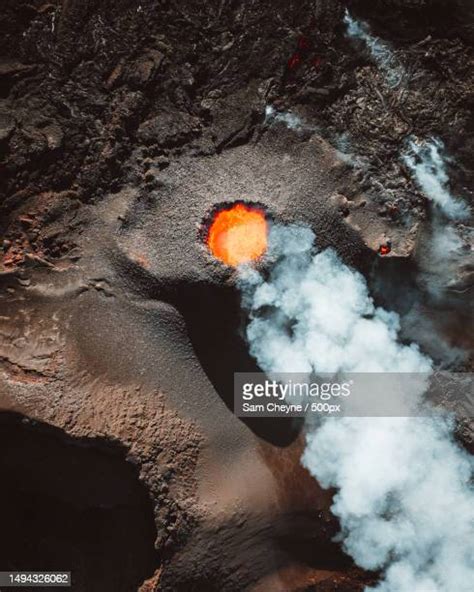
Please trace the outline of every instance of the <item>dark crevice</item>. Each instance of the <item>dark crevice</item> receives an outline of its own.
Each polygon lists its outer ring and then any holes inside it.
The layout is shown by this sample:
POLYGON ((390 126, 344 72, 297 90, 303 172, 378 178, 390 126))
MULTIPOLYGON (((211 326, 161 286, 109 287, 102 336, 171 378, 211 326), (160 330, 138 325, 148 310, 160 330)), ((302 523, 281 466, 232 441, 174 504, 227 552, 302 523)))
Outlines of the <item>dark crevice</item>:
POLYGON ((73 592, 136 592, 142 583, 154 573, 158 566, 158 559, 154 546, 156 535, 152 505, 146 490, 139 480, 136 467, 125 460, 125 448, 102 441, 70 438, 61 430, 29 420, 16 414, 2 413, 0 417, 0 472, 2 476, 2 487, 0 493, 0 523, 3 527, 0 542, 0 570, 31 571, 72 571, 73 592))
MULTIPOLYGON (((244 337, 245 318, 242 310, 240 293, 233 286, 213 286, 206 283, 189 285, 183 284, 169 291, 166 297, 160 293, 160 299, 165 299, 175 306, 184 317, 191 342, 203 369, 219 395, 228 407, 233 411, 234 381, 234 372, 261 372, 256 362, 249 353, 247 343, 244 337)), ((294 419, 280 418, 253 418, 242 420, 256 435, 277 446, 287 446, 298 436, 302 423, 294 419)))

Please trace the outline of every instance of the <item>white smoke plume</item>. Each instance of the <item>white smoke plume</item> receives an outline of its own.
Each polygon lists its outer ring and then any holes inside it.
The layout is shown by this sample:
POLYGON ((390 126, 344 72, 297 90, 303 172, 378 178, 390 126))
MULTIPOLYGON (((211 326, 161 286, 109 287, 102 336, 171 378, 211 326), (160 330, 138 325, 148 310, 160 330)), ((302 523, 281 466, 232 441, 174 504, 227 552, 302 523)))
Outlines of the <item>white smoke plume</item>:
POLYGON ((452 195, 449 189, 449 177, 446 168, 446 163, 448 159, 444 154, 444 146, 441 140, 434 138, 423 142, 411 140, 409 144, 409 152, 403 156, 403 160, 412 172, 417 183, 426 196, 450 219, 459 220, 467 218, 470 212, 468 206, 452 195))
POLYGON ((344 265, 333 250, 329 249, 317 253, 313 252, 314 236, 311 230, 300 226, 273 226, 271 231, 269 257, 275 257, 276 261, 269 282, 254 270, 247 270, 243 276, 244 304, 250 311, 252 319, 247 330, 251 352, 265 370, 286 364, 292 369, 279 368, 283 371, 304 372, 308 371, 329 372, 345 371, 350 372, 427 372, 430 368, 430 361, 422 355, 416 345, 400 346, 397 341, 399 319, 397 315, 375 307, 362 275, 344 265), (272 313, 261 316, 255 313, 264 306, 272 308, 272 313), (291 333, 286 327, 291 326, 291 333))
POLYGON ((311 131, 315 129, 314 127, 304 122, 299 116, 294 113, 286 111, 277 111, 272 105, 267 105, 265 109, 265 124, 270 125, 273 123, 281 123, 290 129, 298 132, 299 131, 307 130, 311 131))
POLYGON ((393 88, 399 85, 405 73, 404 68, 397 60, 390 45, 379 38, 371 34, 370 28, 368 24, 353 18, 346 8, 344 22, 347 28, 347 34, 350 38, 359 40, 365 44, 370 54, 372 59, 384 74, 388 85, 393 88))
MULTIPOLYGON (((471 592, 474 578, 474 492, 470 481, 473 475, 473 459, 453 442, 449 421, 441 419, 415 417, 397 418, 327 418, 315 426, 308 423, 307 443, 302 462, 323 486, 337 488, 332 511, 340 520, 343 546, 361 568, 381 571, 381 582, 373 590, 379 592, 471 592)), ((241 273, 243 304, 250 316, 247 333, 250 349, 262 369, 268 373, 291 372, 430 372, 431 362, 414 344, 405 345, 398 342, 399 316, 375 306, 362 275, 345 266, 333 250, 315 251, 313 232, 304 227, 275 227, 271 229, 269 258, 274 262, 267 279, 257 270, 244 269, 241 273)), ((421 381, 414 381, 409 394, 415 401, 422 401, 424 388, 421 381)))

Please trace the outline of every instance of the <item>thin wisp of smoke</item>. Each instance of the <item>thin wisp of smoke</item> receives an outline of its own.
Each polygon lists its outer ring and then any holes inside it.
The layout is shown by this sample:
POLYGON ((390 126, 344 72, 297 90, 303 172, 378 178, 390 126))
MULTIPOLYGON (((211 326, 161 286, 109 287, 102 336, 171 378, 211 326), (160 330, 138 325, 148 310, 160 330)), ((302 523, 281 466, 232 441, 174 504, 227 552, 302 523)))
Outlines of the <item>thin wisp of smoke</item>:
POLYGON ((463 273, 471 267, 474 261, 474 257, 469 244, 469 231, 465 229, 464 236, 460 235, 460 230, 451 224, 445 224, 436 216, 430 222, 429 232, 425 233, 424 239, 429 247, 428 253, 421 252, 418 256, 418 262, 420 270, 420 282, 427 293, 437 302, 443 302, 450 294, 452 290, 463 293, 465 289, 462 279, 465 274, 468 279, 469 273, 463 273))
POLYGON ((349 38, 361 41, 366 47, 373 61, 380 69, 384 73, 387 84, 392 88, 399 85, 405 73, 403 68, 396 58, 389 44, 379 38, 372 35, 369 25, 365 22, 354 19, 346 8, 344 18, 344 22, 346 26, 347 34, 349 38))
MULTIPOLYGON (((346 418, 325 418, 317 424, 307 422, 307 443, 302 462, 323 486, 337 488, 332 511, 340 520, 342 546, 362 568, 382 571, 382 581, 372 590, 389 592, 469 592, 474 580, 474 492, 470 481, 473 475, 473 461, 453 440, 451 422, 446 418, 346 418)), ((346 266, 332 250, 317 251, 314 247, 314 235, 309 229, 297 226, 273 226, 270 235, 269 261, 273 262, 268 277, 253 269, 242 269, 240 276, 243 304, 249 315, 247 334, 250 350, 264 372, 273 374, 283 372, 378 372, 421 373, 430 372, 432 363, 415 344, 405 345, 398 341, 399 316, 375 306, 362 275, 346 266)), ((412 401, 422 401, 426 384, 416 380, 409 383, 412 401)))
POLYGON ((470 212, 468 206, 452 195, 449 189, 449 177, 446 168, 446 159, 443 142, 436 138, 431 138, 430 140, 422 142, 411 140, 409 144, 409 151, 403 156, 403 160, 411 171, 415 180, 428 199, 434 203, 449 219, 460 220, 467 218, 470 212))
POLYGON ((265 109, 265 122, 268 126, 274 123, 283 123, 287 128, 297 132, 305 130, 314 131, 315 128, 306 123, 295 113, 287 111, 277 111, 272 105, 267 105, 265 109))

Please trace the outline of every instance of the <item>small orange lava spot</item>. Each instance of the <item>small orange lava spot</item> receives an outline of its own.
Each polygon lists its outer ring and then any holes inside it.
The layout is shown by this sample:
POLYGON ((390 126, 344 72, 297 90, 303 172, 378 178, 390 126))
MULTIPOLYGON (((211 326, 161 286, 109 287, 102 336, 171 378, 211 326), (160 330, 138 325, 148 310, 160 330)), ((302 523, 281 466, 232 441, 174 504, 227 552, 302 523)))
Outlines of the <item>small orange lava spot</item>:
POLYGON ((307 37, 303 36, 299 38, 298 41, 297 45, 298 49, 304 51, 309 49, 310 47, 310 43, 307 37))
POLYGON ((294 69, 300 65, 301 61, 301 57, 300 53, 296 52, 289 59, 287 64, 289 69, 294 69))
POLYGON ((265 212, 259 208, 239 203, 217 212, 211 223, 208 233, 207 242, 210 250, 215 257, 228 265, 235 267, 241 264, 256 260, 264 254, 267 248, 268 228, 265 212))
POLYGON ((382 245, 379 248, 379 253, 381 256, 385 256, 389 254, 391 251, 391 247, 389 243, 382 245))
POLYGON ((140 266, 144 268, 148 268, 150 267, 150 263, 148 259, 145 255, 139 253, 135 253, 133 257, 134 261, 140 266))

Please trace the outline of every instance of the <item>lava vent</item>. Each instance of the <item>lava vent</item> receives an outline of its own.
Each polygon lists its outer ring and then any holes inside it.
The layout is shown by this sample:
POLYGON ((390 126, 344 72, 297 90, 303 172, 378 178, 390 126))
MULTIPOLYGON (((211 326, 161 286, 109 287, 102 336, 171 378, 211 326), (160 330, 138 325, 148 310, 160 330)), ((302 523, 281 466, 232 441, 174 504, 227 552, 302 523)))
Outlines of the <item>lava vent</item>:
POLYGON ((222 207, 215 211, 208 226, 207 239, 207 244, 211 252, 217 259, 230 266, 234 267, 257 260, 266 252, 268 240, 268 224, 265 211, 260 206, 245 204, 241 202, 222 207))

